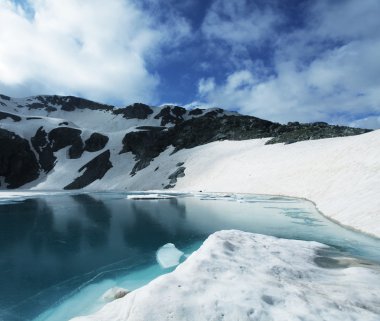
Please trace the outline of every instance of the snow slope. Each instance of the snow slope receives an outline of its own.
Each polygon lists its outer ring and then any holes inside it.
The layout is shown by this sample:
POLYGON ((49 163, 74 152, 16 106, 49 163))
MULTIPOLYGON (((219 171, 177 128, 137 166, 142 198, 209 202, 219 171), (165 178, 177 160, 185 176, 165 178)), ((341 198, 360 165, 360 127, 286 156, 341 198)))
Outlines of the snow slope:
POLYGON ((180 151, 172 155, 170 148, 156 159, 145 169, 139 172, 133 177, 119 180, 121 168, 117 165, 106 174, 103 180, 92 183, 88 188, 98 189, 107 188, 116 188, 134 190, 160 189, 169 182, 168 177, 175 169, 178 162, 184 162, 185 176, 178 179, 175 190, 180 191, 199 191, 283 195, 304 198, 313 201, 323 214, 342 224, 380 238, 380 129, 373 132, 357 136, 335 138, 301 142, 286 145, 282 144, 265 145, 266 139, 239 141, 220 141, 180 151))
POLYGON ((253 140, 236 142, 226 141, 213 143, 179 153, 178 158, 186 163, 186 176, 180 179, 175 188, 179 190, 195 190, 284 195, 309 199, 314 202, 323 214, 342 224, 376 236, 380 238, 380 129, 373 132, 357 136, 300 142, 288 145, 278 144, 269 146, 264 144, 264 140, 253 140))
POLYGON ((380 284, 380 271, 374 267, 361 265, 358 261, 336 268, 323 268, 317 265, 314 260, 323 261, 317 252, 327 248, 323 244, 312 242, 280 239, 273 237, 236 231, 220 231, 210 236, 198 251, 194 253, 172 273, 161 276, 145 286, 107 305, 91 316, 75 318, 71 321, 101 321, 184 320, 188 321, 215 320, 233 321, 266 320, 286 321, 290 320, 319 321, 359 320, 374 321, 379 320, 380 310, 380 298, 376 284, 380 284), (346 293, 347 284, 350 284, 350 292, 346 293))

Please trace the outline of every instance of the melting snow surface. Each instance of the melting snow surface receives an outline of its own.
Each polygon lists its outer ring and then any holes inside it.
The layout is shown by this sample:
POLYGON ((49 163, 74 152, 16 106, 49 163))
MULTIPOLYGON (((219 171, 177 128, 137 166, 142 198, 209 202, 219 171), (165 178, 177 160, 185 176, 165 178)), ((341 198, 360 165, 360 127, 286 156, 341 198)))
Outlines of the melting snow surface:
POLYGON ((271 320, 281 321, 290 320, 319 321, 359 320, 376 321, 380 320, 380 295, 378 289, 380 282, 380 271, 374 266, 328 264, 323 267, 314 263, 330 260, 320 255, 323 251, 328 249, 325 245, 315 242, 282 239, 262 235, 232 230, 218 232, 210 236, 201 247, 171 273, 161 276, 140 289, 134 291, 125 297, 108 304, 92 316, 73 318, 72 321, 96 321, 111 320, 115 321, 168 320, 216 320, 233 321, 258 320, 262 321, 271 320))

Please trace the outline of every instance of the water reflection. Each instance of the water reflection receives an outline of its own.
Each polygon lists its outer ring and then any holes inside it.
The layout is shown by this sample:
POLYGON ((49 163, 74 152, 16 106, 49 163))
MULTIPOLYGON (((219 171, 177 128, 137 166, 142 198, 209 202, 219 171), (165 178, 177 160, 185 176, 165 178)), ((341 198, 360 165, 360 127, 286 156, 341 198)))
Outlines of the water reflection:
POLYGON ((72 195, 73 200, 77 202, 82 208, 82 212, 89 220, 91 224, 86 224, 83 233, 88 242, 91 247, 96 248, 100 247, 105 246, 108 241, 108 234, 109 232, 112 214, 108 208, 101 199, 97 199, 87 194, 82 194, 78 195, 72 195))

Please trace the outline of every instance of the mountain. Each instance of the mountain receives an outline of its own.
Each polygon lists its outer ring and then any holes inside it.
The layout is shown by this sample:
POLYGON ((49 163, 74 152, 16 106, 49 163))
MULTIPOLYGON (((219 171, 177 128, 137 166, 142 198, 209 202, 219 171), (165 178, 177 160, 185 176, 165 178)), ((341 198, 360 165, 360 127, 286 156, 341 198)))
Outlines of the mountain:
POLYGON ((71 96, 40 96, 18 99, 0 94, 0 189, 28 188, 47 189, 78 189, 82 188, 101 189, 169 189, 175 187, 178 180, 186 175, 186 160, 176 157, 181 150, 191 150, 199 146, 213 142, 226 140, 237 141, 251 139, 265 139, 265 145, 282 143, 289 144, 301 141, 363 134, 371 130, 328 125, 322 122, 303 124, 293 122, 285 125, 216 108, 188 110, 179 106, 170 105, 155 107, 137 103, 121 108, 71 96))

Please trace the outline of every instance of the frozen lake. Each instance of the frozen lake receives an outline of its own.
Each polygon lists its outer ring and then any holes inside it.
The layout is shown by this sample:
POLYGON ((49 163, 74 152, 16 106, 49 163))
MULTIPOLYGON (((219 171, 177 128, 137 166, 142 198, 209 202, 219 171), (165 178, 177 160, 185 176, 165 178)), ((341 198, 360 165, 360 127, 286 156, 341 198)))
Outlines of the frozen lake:
MULTIPOLYGON (((344 228, 323 217, 310 202, 298 199, 273 196, 205 194, 170 194, 169 198, 153 195, 119 192, 70 193, 62 192, 0 192, 0 321, 35 320, 65 320, 78 315, 94 312, 105 303, 101 298, 102 294, 113 286, 121 286, 133 290, 145 284, 154 278, 173 269, 160 266, 156 260, 156 250, 167 243, 172 243, 186 255, 197 249, 206 237, 217 230, 234 229, 292 239, 314 240, 334 247, 334 255, 350 256, 365 260, 364 264, 380 264, 380 240, 363 235, 344 228)), ((320 264, 329 264, 329 260, 321 259, 320 264)))

